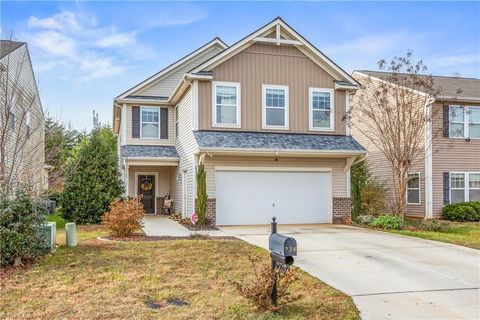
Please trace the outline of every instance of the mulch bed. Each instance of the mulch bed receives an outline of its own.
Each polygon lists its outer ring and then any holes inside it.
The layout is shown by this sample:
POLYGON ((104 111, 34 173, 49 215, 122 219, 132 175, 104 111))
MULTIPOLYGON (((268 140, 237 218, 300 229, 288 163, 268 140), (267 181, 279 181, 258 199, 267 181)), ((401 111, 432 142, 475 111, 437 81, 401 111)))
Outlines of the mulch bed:
POLYGON ((124 242, 128 242, 151 241, 162 241, 183 240, 238 240, 237 238, 230 236, 220 236, 216 237, 205 235, 178 236, 155 236, 137 235, 133 235, 130 237, 118 237, 108 236, 100 237, 100 239, 105 240, 124 242))

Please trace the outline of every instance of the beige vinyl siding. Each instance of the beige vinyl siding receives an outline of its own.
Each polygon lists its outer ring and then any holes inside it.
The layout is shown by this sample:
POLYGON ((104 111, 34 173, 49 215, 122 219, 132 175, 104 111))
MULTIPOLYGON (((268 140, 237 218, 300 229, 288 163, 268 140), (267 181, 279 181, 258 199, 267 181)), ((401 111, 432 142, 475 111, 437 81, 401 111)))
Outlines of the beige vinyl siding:
MULTIPOLYGON (((393 176, 390 163, 380 149, 368 138, 362 133, 369 125, 365 118, 359 119, 357 114, 353 111, 352 116, 352 120, 354 124, 351 129, 351 134, 361 145, 367 149, 368 153, 367 162, 374 177, 377 181, 383 183, 387 190, 386 198, 388 207, 386 211, 390 211, 394 204, 394 189, 393 176)), ((425 172, 424 153, 422 151, 416 161, 415 160, 409 173, 420 173, 420 204, 406 204, 406 212, 408 216, 419 217, 425 217, 425 172)), ((356 95, 350 102, 354 111, 357 97, 356 95)), ((357 80, 362 81, 363 77, 358 76, 357 80)), ((379 145, 381 141, 374 141, 379 145)), ((421 148, 423 150, 424 146, 422 144, 421 148)), ((371 85, 375 85, 374 81, 371 85)), ((365 90, 369 90, 368 86, 365 90)))
MULTIPOLYGON (((451 172, 455 171, 466 172, 480 172, 480 139, 471 139, 469 143, 464 139, 451 138, 443 137, 440 130, 443 128, 443 120, 440 115, 434 123, 434 128, 441 133, 437 136, 433 145, 432 165, 433 179, 433 212, 434 216, 440 216, 444 205, 443 200, 443 172, 451 172)), ((480 105, 474 103, 444 102, 434 104, 437 113, 443 114, 443 104, 452 105, 480 105)))
POLYGON ((332 191, 333 197, 347 197, 347 176, 343 169, 346 163, 346 158, 304 158, 282 157, 278 157, 278 161, 275 161, 275 157, 265 157, 259 156, 255 157, 249 156, 214 156, 212 157, 206 157, 205 162, 207 193, 209 197, 215 198, 215 166, 227 166, 260 167, 272 168, 279 167, 292 167, 297 168, 301 167, 324 168, 332 168, 332 191))
POLYGON ((170 192, 170 187, 171 171, 175 171, 175 167, 159 166, 129 166, 128 196, 135 196, 138 192, 138 183, 136 178, 136 174, 138 173, 157 174, 158 178, 158 181, 156 181, 156 197, 162 197, 170 192))
POLYGON ((152 84, 133 93, 130 95, 151 96, 165 96, 169 97, 175 88, 178 84, 182 77, 192 69, 197 66, 224 50, 218 45, 214 45, 203 52, 192 58, 188 61, 174 69, 152 83, 152 84))
POLYGON ((126 145, 146 145, 169 146, 175 146, 174 127, 174 106, 156 105, 148 105, 152 106, 164 108, 168 108, 168 139, 152 139, 132 138, 132 108, 133 104, 129 104, 125 107, 127 108, 126 116, 127 114, 126 125, 126 145))
POLYGON ((220 130, 269 131, 278 131, 276 130, 262 130, 262 84, 283 85, 289 87, 289 131, 296 133, 319 133, 344 135, 346 131, 346 124, 342 119, 345 114, 346 100, 345 91, 335 90, 335 132, 309 131, 309 87, 334 89, 334 78, 326 72, 301 52, 293 46, 262 44, 258 43, 249 47, 213 69, 213 81, 238 82, 241 86, 241 129, 212 128, 212 82, 203 81, 199 82, 199 129, 220 130))
POLYGON ((178 167, 175 173, 175 177, 181 177, 181 174, 186 174, 187 192, 186 212, 181 212, 183 199, 182 192, 182 180, 176 182, 176 188, 174 194, 175 207, 175 211, 180 212, 185 216, 190 216, 194 211, 194 193, 195 166, 194 155, 198 148, 196 141, 193 135, 192 126, 192 90, 190 87, 184 96, 183 96, 178 105, 179 127, 179 135, 176 140, 175 147, 180 158, 178 167))
MULTIPOLYGON (((45 186, 45 172, 44 168, 45 160, 44 142, 45 126, 44 114, 42 108, 28 51, 25 44, 1 59, 2 66, 6 68, 8 72, 3 72, 0 79, 2 86, 6 83, 8 88, 6 94, 3 87, 0 95, 0 99, 11 101, 15 86, 16 106, 14 110, 15 126, 13 130, 9 129, 9 111, 5 102, 1 102, 0 128, 7 128, 6 143, 0 152, 4 153, 6 170, 11 173, 11 182, 28 183, 36 192, 40 192, 45 186), (30 113, 30 137, 27 139, 27 113, 30 113)), ((9 101, 8 107, 12 106, 9 101)))

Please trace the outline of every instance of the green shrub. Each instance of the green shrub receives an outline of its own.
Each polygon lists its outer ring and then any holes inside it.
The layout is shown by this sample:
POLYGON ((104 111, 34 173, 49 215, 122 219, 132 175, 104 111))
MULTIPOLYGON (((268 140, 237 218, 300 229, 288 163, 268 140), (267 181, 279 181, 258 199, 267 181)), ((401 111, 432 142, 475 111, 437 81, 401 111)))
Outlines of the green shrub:
POLYGON ((198 165, 196 177, 197 181, 197 207, 198 221, 199 225, 205 225, 207 221, 206 220, 206 209, 207 203, 206 180, 206 172, 204 168, 204 164, 202 163, 198 165))
POLYGON ((66 220, 61 217, 58 212, 55 213, 47 216, 47 220, 50 222, 56 222, 56 227, 57 229, 61 229, 64 228, 65 224, 66 224, 66 220))
POLYGON ((385 229, 397 230, 401 229, 403 225, 403 221, 401 217, 400 216, 390 215, 381 215, 377 217, 373 220, 372 226, 375 227, 385 229))
POLYGON ((62 217, 66 220, 80 224, 96 224, 100 222, 103 213, 107 211, 111 202, 116 198, 120 197, 123 191, 118 165, 118 158, 116 150, 116 138, 111 130, 107 127, 94 129, 88 138, 85 138, 74 150, 73 157, 68 163, 65 173, 64 189, 59 199, 59 203, 62 208, 62 217))
POLYGON ((384 211, 385 207, 385 190, 384 186, 380 183, 372 180, 366 182, 366 185, 362 189, 360 193, 361 203, 361 210, 362 214, 377 215, 384 211))
POLYGON ((359 215, 355 220, 356 223, 362 225, 371 225, 375 219, 376 218, 372 215, 359 215))
POLYGON ((442 210, 442 216, 446 219, 452 221, 480 221, 480 202, 470 202, 451 204, 445 206, 442 210))
POLYGON ((434 219, 423 219, 417 228, 422 231, 433 231, 437 232, 440 231, 444 231, 448 228, 448 223, 434 219))
POLYGON ((12 264, 18 265, 28 259, 36 258, 45 252, 46 240, 45 236, 39 227, 46 223, 45 212, 42 201, 35 199, 30 196, 25 188, 19 188, 14 196, 0 194, 0 265, 4 266, 12 264))

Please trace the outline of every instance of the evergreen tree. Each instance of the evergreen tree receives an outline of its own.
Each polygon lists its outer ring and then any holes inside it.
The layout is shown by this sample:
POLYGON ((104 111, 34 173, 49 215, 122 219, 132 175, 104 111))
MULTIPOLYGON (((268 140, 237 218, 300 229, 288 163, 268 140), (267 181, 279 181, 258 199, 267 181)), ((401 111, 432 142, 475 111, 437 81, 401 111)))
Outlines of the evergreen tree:
POLYGON ((120 197, 123 191, 123 187, 118 168, 118 158, 116 148, 116 138, 111 130, 106 127, 101 128, 95 128, 87 138, 84 138, 74 150, 73 155, 67 164, 65 174, 64 189, 60 197, 60 204, 62 208, 62 216, 67 220, 82 224, 93 223, 99 223, 104 212, 108 210, 108 206, 115 198, 120 197))

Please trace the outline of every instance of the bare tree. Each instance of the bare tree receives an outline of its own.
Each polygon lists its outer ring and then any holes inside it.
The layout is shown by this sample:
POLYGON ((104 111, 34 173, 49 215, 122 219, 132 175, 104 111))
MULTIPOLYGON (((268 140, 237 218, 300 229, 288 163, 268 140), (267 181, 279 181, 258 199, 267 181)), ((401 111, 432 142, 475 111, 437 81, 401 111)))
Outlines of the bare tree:
POLYGON ((32 191, 38 192, 44 183, 44 117, 34 77, 30 59, 26 45, 21 45, 17 42, 1 40, 3 56, 0 60, 0 190, 4 192, 11 192, 19 184, 27 184, 32 187, 32 191))
POLYGON ((413 168, 424 160, 428 149, 432 147, 432 140, 440 131, 433 128, 432 123, 439 113, 431 106, 439 92, 436 87, 432 76, 420 75, 427 69, 422 61, 413 61, 411 52, 408 52, 405 57, 395 57, 388 65, 384 59, 379 62, 380 69, 387 72, 373 78, 360 76, 356 78, 361 83, 361 88, 353 97, 351 111, 347 117, 350 126, 361 134, 382 153, 387 160, 391 170, 393 199, 390 210, 405 217, 406 192, 409 174, 413 168))

